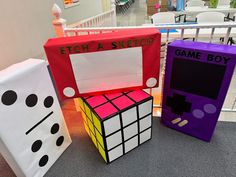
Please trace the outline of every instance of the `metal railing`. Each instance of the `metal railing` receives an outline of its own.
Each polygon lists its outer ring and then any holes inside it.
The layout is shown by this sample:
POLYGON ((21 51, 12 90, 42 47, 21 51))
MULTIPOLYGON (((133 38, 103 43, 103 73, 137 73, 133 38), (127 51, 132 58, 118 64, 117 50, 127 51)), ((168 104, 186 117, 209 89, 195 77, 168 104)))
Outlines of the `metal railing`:
MULTIPOLYGON (((79 27, 70 26, 66 27, 64 20, 60 18, 60 11, 58 16, 54 14, 56 18, 53 23, 56 31, 57 36, 73 36, 88 35, 92 35, 102 33, 111 33, 117 31, 130 29, 149 28, 153 28, 166 31, 162 35, 162 43, 164 47, 163 52, 164 63, 162 69, 162 78, 164 78, 165 66, 165 58, 167 51, 167 44, 171 41, 178 39, 182 39, 189 38, 193 39, 196 41, 204 39, 204 42, 215 43, 215 41, 212 39, 219 38, 222 40, 216 41, 221 43, 228 44, 230 38, 236 37, 236 22, 227 22, 207 24, 166 24, 155 26, 152 25, 148 26, 138 26, 116 27, 93 27, 93 24, 88 23, 92 18, 87 21, 83 21, 88 25, 86 26, 81 26, 81 24, 75 26, 79 27), (177 31, 174 33, 170 32, 173 30, 177 31)), ((232 107, 228 108, 223 108, 222 111, 236 112, 236 94, 235 98, 232 104, 232 107)), ((161 103, 160 105, 154 104, 154 107, 161 108, 161 103)), ((152 88, 149 92, 152 93, 152 88)))

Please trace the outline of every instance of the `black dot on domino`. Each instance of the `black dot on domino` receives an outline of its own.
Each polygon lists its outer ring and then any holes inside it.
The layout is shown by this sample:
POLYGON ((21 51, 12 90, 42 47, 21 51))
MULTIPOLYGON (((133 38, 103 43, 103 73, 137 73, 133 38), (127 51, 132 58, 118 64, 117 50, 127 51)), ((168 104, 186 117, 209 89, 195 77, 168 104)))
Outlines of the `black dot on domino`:
POLYGON ((7 106, 14 104, 17 99, 17 95, 15 91, 11 90, 7 90, 9 91, 4 92, 1 99, 2 103, 7 106))
POLYGON ((48 155, 44 155, 40 160, 39 162, 39 166, 42 167, 46 165, 49 159, 48 155))
POLYGON ((38 140, 34 142, 31 147, 32 152, 36 152, 40 149, 42 145, 42 141, 40 140, 38 140))
POLYGON ((28 107, 33 107, 37 104, 38 100, 38 99, 37 95, 33 94, 32 94, 27 97, 25 102, 28 107))
POLYGON ((64 140, 64 136, 61 136, 57 139, 56 144, 57 146, 61 146, 63 144, 64 140))
POLYGON ((54 100, 52 96, 47 96, 49 97, 46 97, 44 101, 44 105, 46 108, 50 108, 53 104, 54 100))
POLYGON ((60 124, 56 123, 51 127, 51 134, 56 134, 59 130, 59 125, 60 124))

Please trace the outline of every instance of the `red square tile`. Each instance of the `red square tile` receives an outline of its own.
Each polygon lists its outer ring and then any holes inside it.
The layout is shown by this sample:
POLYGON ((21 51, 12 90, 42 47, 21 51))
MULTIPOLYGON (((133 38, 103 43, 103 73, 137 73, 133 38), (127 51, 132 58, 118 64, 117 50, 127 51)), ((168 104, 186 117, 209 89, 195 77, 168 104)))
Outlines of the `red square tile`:
POLYGON ((86 100, 91 107, 93 108, 104 103, 108 101, 103 95, 98 95, 100 96, 96 96, 89 98, 86 100))
POLYGON ((112 103, 116 105, 120 110, 124 109, 134 104, 134 102, 126 96, 122 96, 118 98, 113 100, 112 103))
POLYGON ((108 102, 109 103, 107 103, 96 108, 95 107, 95 112, 98 114, 101 119, 104 119, 113 114, 118 112, 118 111, 112 104, 108 102))
POLYGON ((127 94, 128 96, 137 102, 139 102, 151 96, 149 95, 145 92, 143 90, 139 90, 137 91, 133 91, 127 94))

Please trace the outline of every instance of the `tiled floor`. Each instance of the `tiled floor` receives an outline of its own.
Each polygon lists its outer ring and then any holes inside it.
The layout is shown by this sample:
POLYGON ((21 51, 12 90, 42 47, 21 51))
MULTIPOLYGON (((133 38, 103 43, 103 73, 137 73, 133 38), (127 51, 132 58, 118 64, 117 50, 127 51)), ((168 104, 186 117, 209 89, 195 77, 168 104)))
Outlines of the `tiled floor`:
MULTIPOLYGON (((135 3, 131 5, 129 9, 127 10, 125 14, 121 13, 117 15, 117 22, 118 26, 141 26, 139 25, 150 23, 150 18, 147 14, 146 0, 135 0, 135 3)), ((224 104, 223 109, 232 109, 232 108, 236 109, 236 105, 234 105, 234 104, 236 97, 236 69, 235 69, 233 78, 224 104)), ((228 112, 222 111, 220 116, 220 120, 223 121, 232 121, 236 122, 236 112, 228 112)), ((161 85, 159 88, 154 90, 154 93, 157 98, 161 98, 160 97, 160 91, 161 85)), ((159 99, 157 99, 156 102, 157 104, 158 102, 159 99)), ((163 62, 164 61, 160 62, 163 63, 163 62)))

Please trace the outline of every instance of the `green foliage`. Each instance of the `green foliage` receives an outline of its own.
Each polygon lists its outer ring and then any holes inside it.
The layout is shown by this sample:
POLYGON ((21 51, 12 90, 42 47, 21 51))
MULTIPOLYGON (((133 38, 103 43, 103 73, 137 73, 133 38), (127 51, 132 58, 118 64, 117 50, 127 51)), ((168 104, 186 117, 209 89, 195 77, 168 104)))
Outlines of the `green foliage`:
POLYGON ((231 9, 232 8, 236 8, 236 0, 232 0, 230 4, 231 9))
POLYGON ((216 8, 218 3, 218 0, 210 0, 209 2, 210 8, 216 8))

